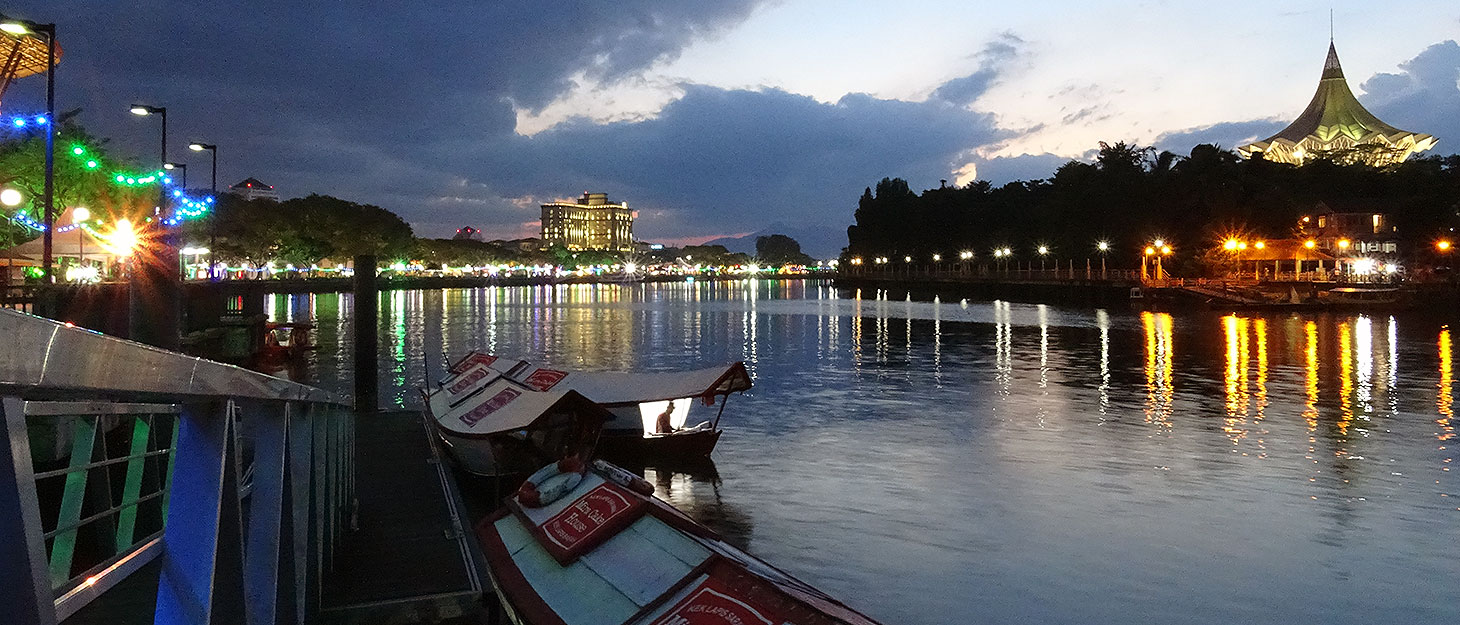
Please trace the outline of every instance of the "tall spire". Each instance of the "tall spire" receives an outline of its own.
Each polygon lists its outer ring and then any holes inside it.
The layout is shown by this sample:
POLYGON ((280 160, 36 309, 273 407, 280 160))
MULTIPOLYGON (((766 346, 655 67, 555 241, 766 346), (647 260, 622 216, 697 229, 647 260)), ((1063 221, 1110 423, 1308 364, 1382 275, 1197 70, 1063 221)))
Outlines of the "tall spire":
POLYGON ((1344 77, 1339 59, 1336 50, 1335 44, 1331 41, 1327 56, 1324 65, 1321 79, 1330 79, 1335 78, 1340 79, 1344 79, 1344 77))

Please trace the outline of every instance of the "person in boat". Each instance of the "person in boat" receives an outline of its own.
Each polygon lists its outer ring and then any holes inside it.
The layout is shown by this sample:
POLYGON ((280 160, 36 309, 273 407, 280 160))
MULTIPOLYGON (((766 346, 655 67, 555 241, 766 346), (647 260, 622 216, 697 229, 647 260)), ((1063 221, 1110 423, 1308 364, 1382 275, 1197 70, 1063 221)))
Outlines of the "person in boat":
POLYGON ((670 401, 664 412, 658 415, 656 422, 656 433, 663 434, 673 433, 674 429, 671 423, 671 417, 675 406, 673 401, 670 401))

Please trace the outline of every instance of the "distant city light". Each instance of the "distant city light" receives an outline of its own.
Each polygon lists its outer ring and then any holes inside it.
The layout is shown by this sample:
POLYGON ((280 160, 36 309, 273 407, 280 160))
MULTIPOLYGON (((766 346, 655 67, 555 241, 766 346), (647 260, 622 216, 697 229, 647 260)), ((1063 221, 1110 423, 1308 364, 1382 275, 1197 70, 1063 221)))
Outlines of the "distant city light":
POLYGON ((1045 255, 1049 253, 1049 248, 1046 246, 1040 245, 1037 250, 1040 255, 1045 255))
POLYGON ((1440 251, 1444 252, 1450 250, 1452 246, 1451 242, 1447 240, 1441 240, 1436 243, 1436 248, 1440 251))
POLYGON ((1105 252, 1109 250, 1110 245, 1108 241, 1101 241, 1097 243, 1097 249, 1102 252, 1105 252))

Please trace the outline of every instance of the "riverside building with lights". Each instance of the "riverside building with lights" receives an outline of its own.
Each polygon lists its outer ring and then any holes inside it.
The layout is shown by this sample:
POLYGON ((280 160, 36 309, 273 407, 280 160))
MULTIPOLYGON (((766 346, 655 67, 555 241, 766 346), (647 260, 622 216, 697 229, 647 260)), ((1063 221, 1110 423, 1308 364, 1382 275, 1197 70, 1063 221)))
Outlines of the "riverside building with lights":
POLYGON ((586 193, 576 201, 559 201, 541 205, 541 237, 547 245, 561 245, 570 250, 621 251, 625 252, 634 250, 632 230, 634 215, 625 202, 609 203, 607 193, 586 193))
POLYGON ((229 192, 233 194, 241 197, 245 200, 264 199, 279 201, 279 196, 272 185, 269 185, 251 177, 230 187, 229 192))
POLYGON ((1381 121, 1359 103, 1347 84, 1334 46, 1331 42, 1317 91, 1306 109, 1287 127, 1272 137, 1239 147, 1237 151, 1243 157, 1252 158, 1259 153, 1264 160, 1300 165, 1318 156, 1334 155, 1339 162, 1365 163, 1374 166, 1403 162, 1412 154, 1430 149, 1436 144, 1436 138, 1431 135, 1400 130, 1381 121))

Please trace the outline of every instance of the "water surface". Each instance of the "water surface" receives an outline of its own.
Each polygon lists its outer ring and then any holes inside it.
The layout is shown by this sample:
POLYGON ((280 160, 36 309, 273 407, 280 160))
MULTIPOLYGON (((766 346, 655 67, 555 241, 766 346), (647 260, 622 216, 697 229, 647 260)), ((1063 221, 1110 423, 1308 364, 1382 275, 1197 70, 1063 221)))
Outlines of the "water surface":
MULTIPOLYGON (((380 315, 382 404, 417 407, 416 385, 439 374, 442 357, 474 348, 585 369, 671 369, 743 359, 757 382, 753 391, 731 398, 713 468, 645 470, 662 495, 738 543, 886 623, 1402 623, 1459 623, 1460 491, 1454 474, 1452 328, 1433 316, 1149 313, 1000 302, 916 301, 900 293, 840 291, 822 282, 743 282, 589 285, 384 293, 380 315)), ((317 320, 321 346, 300 373, 308 381, 347 394, 352 302, 349 294, 276 297, 274 317, 317 320)))

